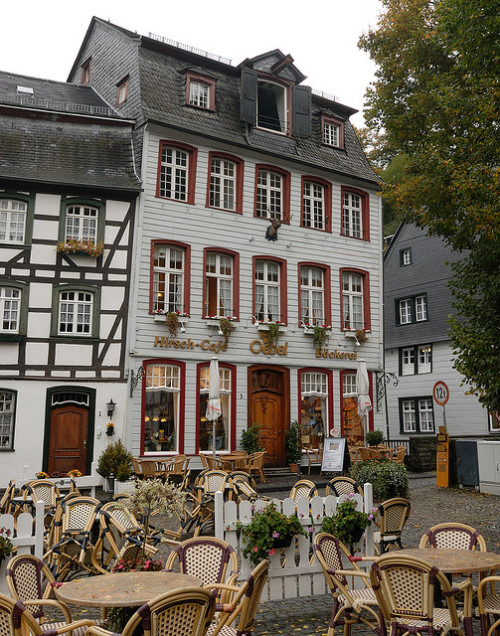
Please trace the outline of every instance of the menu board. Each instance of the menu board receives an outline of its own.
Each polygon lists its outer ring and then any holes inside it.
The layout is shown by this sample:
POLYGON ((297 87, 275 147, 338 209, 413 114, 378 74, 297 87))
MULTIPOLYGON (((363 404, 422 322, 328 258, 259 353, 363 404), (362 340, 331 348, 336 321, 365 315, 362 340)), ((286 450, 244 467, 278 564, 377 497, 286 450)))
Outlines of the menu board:
POLYGON ((341 437, 339 438, 329 437, 324 439, 322 462, 321 472, 342 472, 343 468, 346 439, 341 437))

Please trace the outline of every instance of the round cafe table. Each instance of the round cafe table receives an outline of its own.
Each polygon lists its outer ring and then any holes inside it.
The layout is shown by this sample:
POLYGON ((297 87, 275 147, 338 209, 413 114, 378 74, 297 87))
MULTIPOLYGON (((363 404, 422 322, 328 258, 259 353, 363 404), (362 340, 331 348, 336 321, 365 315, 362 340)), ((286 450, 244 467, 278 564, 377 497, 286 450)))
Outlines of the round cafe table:
POLYGON ((398 551, 398 554, 419 558, 426 561, 432 565, 437 567, 446 574, 462 574, 467 575, 479 572, 484 572, 500 568, 500 555, 495 553, 476 550, 454 549, 428 548, 421 548, 417 549, 406 549, 398 551))
POLYGON ((194 586, 201 587, 203 582, 197 577, 192 575, 163 571, 150 572, 139 571, 131 572, 111 573, 82 578, 63 583, 60 587, 55 588, 56 595, 61 601, 80 606, 105 608, 118 607, 139 607, 160 594, 184 587, 194 586))

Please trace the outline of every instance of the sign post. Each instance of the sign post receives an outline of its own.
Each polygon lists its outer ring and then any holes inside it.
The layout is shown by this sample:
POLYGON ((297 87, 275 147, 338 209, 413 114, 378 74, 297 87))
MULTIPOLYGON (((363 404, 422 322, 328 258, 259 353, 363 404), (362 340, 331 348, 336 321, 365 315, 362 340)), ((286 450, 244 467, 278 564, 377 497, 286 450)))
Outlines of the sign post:
POLYGON ((436 455, 436 461, 437 487, 449 487, 449 437, 446 426, 445 405, 449 398, 449 390, 446 384, 441 381, 437 381, 433 388, 433 397, 436 403, 442 406, 443 412, 443 426, 439 426, 439 432, 437 436, 436 455))

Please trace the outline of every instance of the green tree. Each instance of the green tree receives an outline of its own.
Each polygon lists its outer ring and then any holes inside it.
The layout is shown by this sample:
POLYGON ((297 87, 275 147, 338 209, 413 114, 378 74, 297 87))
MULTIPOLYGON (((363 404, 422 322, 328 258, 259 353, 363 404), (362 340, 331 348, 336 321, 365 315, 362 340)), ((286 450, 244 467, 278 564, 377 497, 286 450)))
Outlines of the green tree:
POLYGON ((381 0, 384 10, 376 27, 361 38, 359 44, 378 65, 375 82, 368 88, 366 119, 372 137, 384 145, 375 155, 386 160, 386 167, 398 158, 403 163, 383 185, 383 197, 410 221, 442 237, 456 250, 470 250, 456 267, 451 285, 458 314, 450 320, 457 368, 483 403, 496 411, 500 408, 498 379, 499 335, 497 316, 500 303, 498 286, 499 272, 498 237, 500 233, 500 145, 498 141, 500 125, 500 1, 491 0, 381 0))

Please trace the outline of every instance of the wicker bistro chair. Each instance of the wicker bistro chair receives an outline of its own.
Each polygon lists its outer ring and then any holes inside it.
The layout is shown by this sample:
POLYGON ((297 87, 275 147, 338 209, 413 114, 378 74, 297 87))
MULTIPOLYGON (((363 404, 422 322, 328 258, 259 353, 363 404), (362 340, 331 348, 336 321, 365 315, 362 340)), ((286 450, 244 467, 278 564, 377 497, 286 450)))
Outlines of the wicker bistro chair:
POLYGON ((379 526, 379 530, 374 533, 374 541, 380 544, 380 554, 384 554, 390 547, 396 544, 403 550, 403 545, 401 539, 401 534, 410 514, 411 508, 411 504, 407 499, 401 498, 392 498, 381 503, 378 507, 378 511, 379 515, 375 523, 379 526))
POLYGON ((483 551, 487 550, 486 544, 481 534, 474 528, 465 524, 450 522, 446 522, 434 526, 425 532, 420 539, 419 548, 425 548, 466 549, 472 550, 477 549, 483 551))
POLYGON ((252 454, 248 456, 245 464, 242 463, 241 466, 248 470, 251 476, 257 475, 261 482, 266 483, 267 481, 264 470, 264 458, 267 452, 268 451, 260 451, 252 454))
POLYGON ((132 457, 132 464, 133 472, 135 476, 136 479, 143 479, 144 475, 142 467, 141 460, 139 457, 132 457))
POLYGON ((477 603, 476 614, 479 616, 481 627, 482 636, 490 636, 495 630, 500 628, 500 575, 486 576, 480 581, 477 591, 477 603), (490 626, 490 618, 495 622, 490 626))
POLYGON ((54 523, 57 531, 58 541, 44 554, 44 559, 48 564, 54 576, 60 580, 64 579, 70 571, 86 571, 92 573, 97 573, 92 562, 92 552, 94 548, 92 541, 92 533, 97 516, 102 504, 95 498, 83 496, 74 496, 62 501, 56 512, 54 523))
MULTIPOLYGON (((122 636, 133 636, 137 627, 141 626, 145 636, 205 636, 213 618, 215 610, 215 599, 211 592, 201 587, 185 587, 155 597, 136 611, 129 620, 122 631, 122 636)), ((86 633, 89 636, 111 636, 112 632, 99 627, 95 626, 89 628, 86 633)))
POLYGON ((13 504, 12 500, 15 495, 16 491, 16 484, 15 480, 11 480, 8 485, 3 494, 0 500, 0 514, 12 514, 15 509, 15 505, 13 504))
MULTIPOLYGON (((0 593, 0 633, 4 636, 24 636, 29 633, 32 636, 43 636, 48 632, 42 628, 32 614, 21 601, 7 596, 0 593)), ((87 619, 82 619, 77 621, 62 624, 57 627, 52 627, 50 631, 50 636, 56 636, 67 633, 78 634, 84 634, 86 629, 91 626, 95 625, 94 621, 87 619)))
POLYGON ((314 553, 318 559, 333 597, 334 603, 327 636, 333 636, 338 625, 344 625, 344 636, 350 636, 352 624, 363 624, 383 636, 384 632, 383 625, 377 600, 369 582, 369 574, 358 566, 356 562, 352 562, 352 568, 346 569, 343 563, 351 563, 349 550, 334 536, 324 532, 319 532, 314 539, 314 553), (354 584, 361 581, 362 586, 355 589, 348 584, 350 579, 354 584))
POLYGON ((253 487, 247 474, 242 472, 234 471, 231 475, 235 499, 239 503, 242 501, 247 500, 252 502, 257 500, 270 501, 270 498, 257 492, 253 487))
POLYGON ((304 448, 305 453, 308 464, 307 471, 308 469, 308 475, 310 475, 311 469, 314 466, 320 466, 320 473, 321 475, 322 456, 321 451, 317 449, 308 448, 304 448))
POLYGON ((292 487, 288 496, 295 501, 300 498, 305 497, 311 498, 318 495, 318 491, 316 485, 310 480, 305 479, 301 479, 296 482, 292 487))
POLYGON ((222 599, 226 599, 226 602, 217 605, 217 618, 209 628, 208 635, 213 636, 250 636, 254 627, 256 613, 262 592, 266 583, 269 569, 269 562, 265 559, 254 569, 243 584, 239 587, 222 583, 210 585, 210 589, 222 591, 222 599))
POLYGON ((327 484, 326 489, 326 495, 333 495, 337 497, 354 493, 364 496, 363 488, 351 478, 342 476, 332 478, 327 484))
POLYGON ((465 620, 469 622, 469 630, 471 630, 471 599, 472 587, 470 581, 466 580, 459 585, 452 587, 447 577, 442 571, 423 560, 396 553, 382 555, 370 567, 370 578, 373 589, 380 606, 387 630, 390 629, 390 636, 396 636, 400 634, 422 634, 432 636, 436 633, 446 633, 450 632, 463 636, 464 632, 463 625, 465 620), (443 607, 434 607, 435 587, 438 583, 441 587, 441 593, 447 605, 443 607), (463 612, 457 609, 455 595, 461 591, 465 592, 465 603, 463 612))

